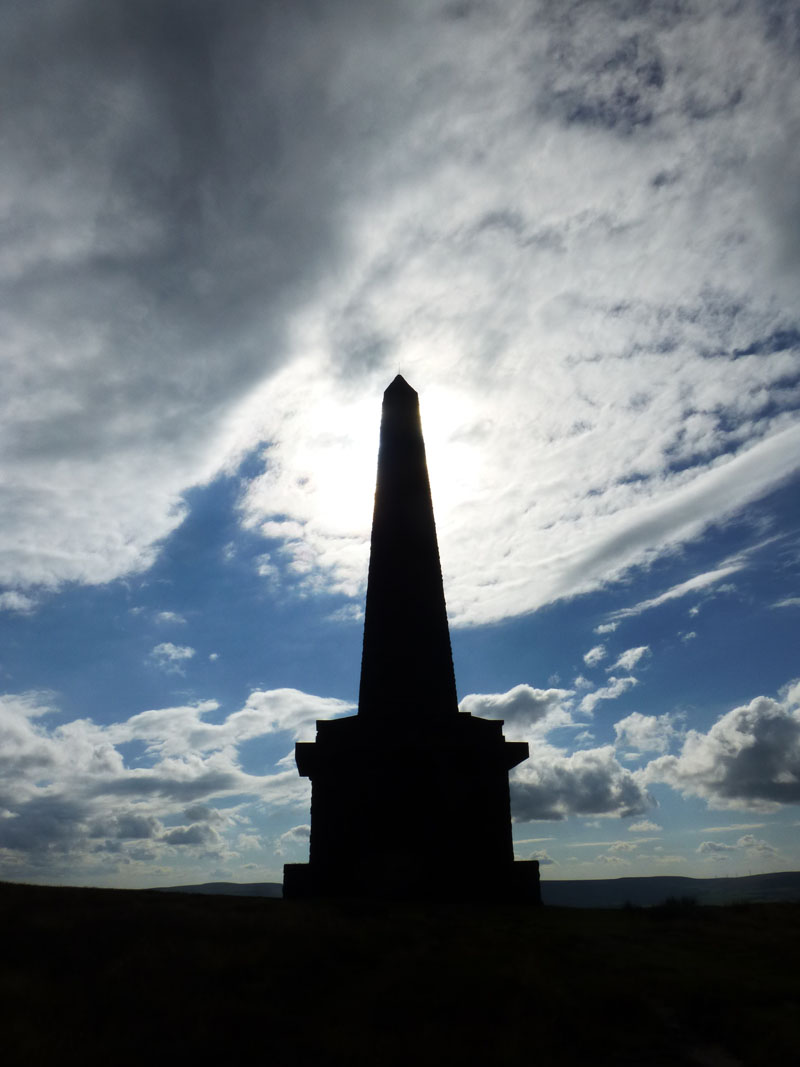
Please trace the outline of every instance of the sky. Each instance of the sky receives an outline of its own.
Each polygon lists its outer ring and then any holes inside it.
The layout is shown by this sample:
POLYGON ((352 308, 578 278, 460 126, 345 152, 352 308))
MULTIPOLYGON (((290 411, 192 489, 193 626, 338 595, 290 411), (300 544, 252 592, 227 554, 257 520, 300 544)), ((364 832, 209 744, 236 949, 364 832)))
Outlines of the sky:
POLYGON ((0 502, 0 879, 137 888, 213 880, 280 881, 283 864, 307 859, 310 787, 293 765, 294 742, 313 739, 315 720, 356 712, 369 536, 382 392, 398 372, 419 391, 461 710, 504 720, 506 738, 528 740, 531 756, 510 775, 516 856, 540 859, 543 879, 669 874, 703 877, 800 869, 800 119, 800 12, 794 0, 335 0, 282 3, 265 0, 1 0, 0 502))

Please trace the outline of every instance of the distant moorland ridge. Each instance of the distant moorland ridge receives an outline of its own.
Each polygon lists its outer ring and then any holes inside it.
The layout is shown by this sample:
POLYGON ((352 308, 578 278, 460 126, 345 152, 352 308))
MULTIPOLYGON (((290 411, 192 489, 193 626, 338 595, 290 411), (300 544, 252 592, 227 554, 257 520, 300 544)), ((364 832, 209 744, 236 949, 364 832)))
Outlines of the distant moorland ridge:
MULTIPOLYGON (((542 880, 541 885, 543 904, 560 907, 599 908, 630 906, 644 907, 655 906, 671 898, 691 898, 700 905, 721 905, 738 902, 787 902, 800 901, 800 872, 780 872, 739 877, 696 878, 677 876, 627 877, 597 880, 542 880)), ((278 882, 250 883, 211 882, 192 885, 161 887, 155 891, 197 894, 281 898, 283 886, 278 882)))

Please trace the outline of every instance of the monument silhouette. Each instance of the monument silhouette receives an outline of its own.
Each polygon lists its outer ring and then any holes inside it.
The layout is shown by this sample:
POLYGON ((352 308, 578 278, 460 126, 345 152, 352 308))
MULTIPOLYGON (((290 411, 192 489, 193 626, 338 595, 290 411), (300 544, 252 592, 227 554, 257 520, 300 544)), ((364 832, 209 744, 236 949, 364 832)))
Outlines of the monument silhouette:
POLYGON ((310 862, 284 866, 284 897, 336 896, 516 900, 540 903, 538 862, 514 862, 511 829, 508 771, 528 756, 528 743, 505 741, 500 720, 487 720, 459 711, 438 548, 417 394, 399 374, 384 393, 368 581, 358 714, 317 724, 316 742, 297 743, 295 753, 299 773, 312 781, 310 862))

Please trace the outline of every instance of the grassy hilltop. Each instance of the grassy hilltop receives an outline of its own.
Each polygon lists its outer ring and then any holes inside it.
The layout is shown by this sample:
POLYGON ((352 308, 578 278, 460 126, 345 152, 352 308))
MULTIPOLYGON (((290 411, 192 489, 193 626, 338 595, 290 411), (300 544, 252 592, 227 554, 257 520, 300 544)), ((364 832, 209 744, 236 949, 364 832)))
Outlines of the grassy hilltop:
POLYGON ((4 885, 0 885, 3 942, 0 969, 3 1047, 8 1064, 180 1062, 187 1058, 234 1064, 566 1064, 695 1064, 707 1067, 793 1064, 800 1041, 800 904, 755 904, 706 909, 681 901, 656 909, 579 910, 293 902, 268 899, 4 885))

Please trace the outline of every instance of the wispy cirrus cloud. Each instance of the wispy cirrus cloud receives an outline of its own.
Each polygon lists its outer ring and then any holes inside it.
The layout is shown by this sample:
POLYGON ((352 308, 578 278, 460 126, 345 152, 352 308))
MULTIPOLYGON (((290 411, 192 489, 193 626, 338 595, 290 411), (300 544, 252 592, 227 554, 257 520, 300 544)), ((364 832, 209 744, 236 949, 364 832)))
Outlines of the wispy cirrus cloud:
POLYGON ((619 620, 641 614, 646 611, 660 606, 669 601, 709 588, 741 570, 745 563, 741 561, 723 566, 711 571, 696 575, 686 581, 679 583, 655 597, 640 602, 627 608, 621 609, 614 613, 615 619, 619 620))

